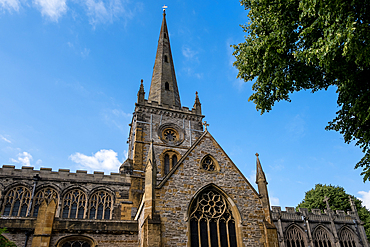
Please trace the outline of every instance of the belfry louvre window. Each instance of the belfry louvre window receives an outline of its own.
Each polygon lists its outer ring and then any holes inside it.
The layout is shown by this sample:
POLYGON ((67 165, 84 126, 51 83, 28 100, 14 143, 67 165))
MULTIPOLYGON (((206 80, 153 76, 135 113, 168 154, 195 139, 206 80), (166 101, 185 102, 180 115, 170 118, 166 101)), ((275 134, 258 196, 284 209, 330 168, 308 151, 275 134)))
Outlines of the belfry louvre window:
POLYGON ((54 189, 50 188, 43 188, 37 192, 34 198, 33 205, 33 214, 32 212, 33 217, 37 217, 39 208, 40 207, 43 200, 47 200, 48 204, 52 199, 56 198, 55 199, 59 198, 57 193, 54 189))
POLYGON ((331 242, 329 236, 328 231, 323 228, 324 227, 319 227, 314 233, 313 239, 314 245, 314 247, 331 247, 331 242))
POLYGON ((83 219, 84 217, 85 210, 86 206, 86 195, 80 190, 78 188, 67 193, 64 197, 62 207, 62 218, 69 218, 76 219, 74 218, 83 219))
POLYGON ((23 186, 18 186, 8 191, 8 192, 5 197, 5 201, 3 215, 6 216, 16 216, 25 217, 27 213, 28 208, 30 201, 30 197, 31 193, 29 189, 23 186))
POLYGON ((345 228, 340 232, 340 234, 339 239, 341 247, 356 247, 354 234, 349 229, 345 228))
POLYGON ((237 247, 235 222, 234 218, 227 202, 221 194, 212 188, 209 188, 200 193, 194 202, 191 208, 190 221, 191 247, 219 247, 237 247))
POLYGON ((306 247, 305 241, 302 231, 295 226, 294 226, 290 228, 289 228, 286 233, 286 246, 289 247, 306 247))
POLYGON ((112 204, 112 197, 108 192, 102 191, 98 191, 91 196, 89 204, 89 218, 92 219, 109 219, 111 218, 112 204))

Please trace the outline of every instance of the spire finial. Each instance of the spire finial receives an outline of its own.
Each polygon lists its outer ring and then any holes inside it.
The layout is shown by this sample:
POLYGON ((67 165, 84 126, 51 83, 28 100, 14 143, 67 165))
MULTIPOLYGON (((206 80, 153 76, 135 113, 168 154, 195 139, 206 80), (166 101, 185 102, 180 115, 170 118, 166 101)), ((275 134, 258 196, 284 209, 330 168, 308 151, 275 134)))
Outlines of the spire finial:
POLYGON ((254 154, 258 157, 259 157, 259 154, 258 153, 254 154))
POLYGON ((206 132, 207 131, 207 127, 210 125, 206 122, 208 121, 204 121, 203 124, 205 127, 206 132))
POLYGON ((162 10, 163 8, 163 12, 164 16, 166 13, 165 12, 168 7, 169 6, 163 5, 162 10))

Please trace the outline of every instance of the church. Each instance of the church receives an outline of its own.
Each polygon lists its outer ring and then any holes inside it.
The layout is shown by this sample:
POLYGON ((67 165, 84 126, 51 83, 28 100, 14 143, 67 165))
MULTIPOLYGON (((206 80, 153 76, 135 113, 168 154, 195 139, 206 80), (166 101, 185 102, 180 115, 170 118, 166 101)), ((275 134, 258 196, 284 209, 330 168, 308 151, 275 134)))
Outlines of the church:
POLYGON ((2 235, 19 246, 94 247, 112 246, 144 247, 151 246, 232 247, 252 246, 258 247, 368 247, 366 235, 353 202, 351 211, 332 211, 327 203, 327 211, 315 209, 310 212, 306 209, 289 207, 283 212, 280 207, 270 205, 266 178, 258 154, 256 154, 256 181, 259 191, 255 190, 207 129, 207 123, 203 122, 202 107, 197 92, 192 108, 182 106, 177 83, 166 20, 166 14, 164 10, 149 93, 147 99, 142 81, 139 89, 130 127, 128 157, 117 171, 108 175, 95 171, 92 175, 81 169, 71 173, 69 169, 54 171, 50 168, 35 170, 31 167, 16 168, 10 165, 3 165, 0 169, 0 228, 6 227, 9 231, 2 235))

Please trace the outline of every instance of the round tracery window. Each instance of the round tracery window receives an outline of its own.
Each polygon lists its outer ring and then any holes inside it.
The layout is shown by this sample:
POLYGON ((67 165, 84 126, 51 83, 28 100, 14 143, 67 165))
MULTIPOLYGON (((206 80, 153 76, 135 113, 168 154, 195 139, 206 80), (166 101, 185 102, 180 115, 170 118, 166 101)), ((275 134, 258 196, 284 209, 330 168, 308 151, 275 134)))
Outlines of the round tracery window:
POLYGON ((218 164, 216 160, 212 157, 209 155, 208 155, 204 157, 201 162, 201 169, 202 169, 206 171, 213 172, 219 170, 218 168, 218 164))
POLYGON ((163 138, 168 142, 172 142, 176 141, 178 134, 172 129, 165 129, 163 132, 163 138))
POLYGON ((162 124, 158 129, 158 136, 161 140, 162 141, 167 144, 176 146, 181 144, 184 141, 185 137, 184 130, 175 124, 171 123, 165 123, 167 124, 162 124))

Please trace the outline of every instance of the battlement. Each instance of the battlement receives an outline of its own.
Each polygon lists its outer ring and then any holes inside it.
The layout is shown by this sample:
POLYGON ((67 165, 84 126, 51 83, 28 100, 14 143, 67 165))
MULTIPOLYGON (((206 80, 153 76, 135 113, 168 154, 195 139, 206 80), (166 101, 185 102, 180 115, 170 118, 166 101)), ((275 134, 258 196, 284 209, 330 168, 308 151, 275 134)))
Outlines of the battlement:
POLYGON ((187 118, 187 115, 191 115, 201 117, 200 119, 201 119, 205 116, 199 115, 197 114, 195 109, 188 109, 190 108, 184 106, 180 108, 176 106, 171 106, 167 104, 160 104, 156 101, 152 101, 144 100, 144 104, 140 104, 136 103, 136 106, 139 107, 139 111, 141 110, 145 111, 145 109, 149 110, 150 112, 157 113, 160 111, 169 112, 180 114, 186 114, 182 116, 178 116, 182 118, 187 118))
POLYGON ((353 221, 358 218, 356 212, 349 211, 346 213, 342 210, 330 211, 324 210, 323 214, 320 209, 312 209, 312 212, 309 212, 307 208, 299 208, 297 213, 294 207, 286 207, 286 211, 281 211, 281 206, 272 206, 272 218, 275 222, 280 219, 283 221, 293 221, 298 222, 306 220, 313 222, 330 222, 332 216, 335 222, 348 223, 353 224, 353 221))
POLYGON ((14 165, 3 165, 0 169, 0 178, 11 177, 21 177, 24 179, 31 179, 38 174, 42 179, 53 180, 77 180, 89 182, 97 181, 102 182, 114 182, 125 183, 130 184, 131 179, 129 175, 125 174, 111 172, 110 175, 105 175, 104 172, 95 171, 91 174, 84 170, 78 170, 74 173, 69 171, 71 169, 60 169, 57 171, 53 171, 52 168, 40 168, 40 170, 34 170, 34 167, 22 166, 22 169, 16 169, 14 165))

